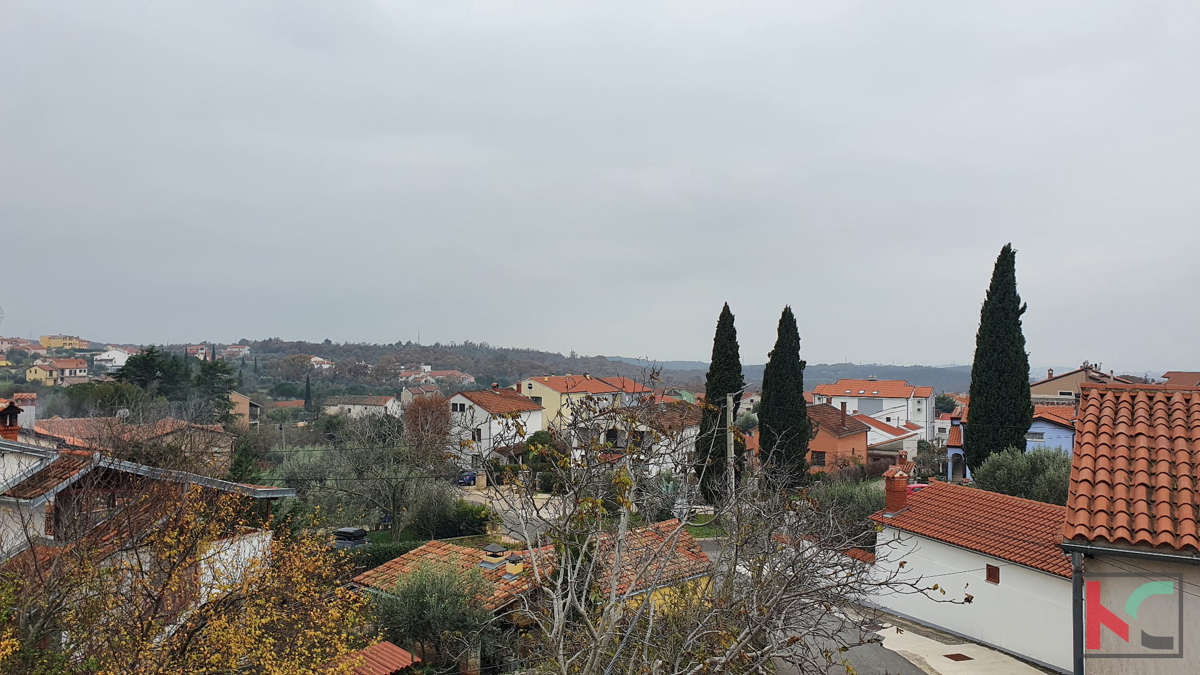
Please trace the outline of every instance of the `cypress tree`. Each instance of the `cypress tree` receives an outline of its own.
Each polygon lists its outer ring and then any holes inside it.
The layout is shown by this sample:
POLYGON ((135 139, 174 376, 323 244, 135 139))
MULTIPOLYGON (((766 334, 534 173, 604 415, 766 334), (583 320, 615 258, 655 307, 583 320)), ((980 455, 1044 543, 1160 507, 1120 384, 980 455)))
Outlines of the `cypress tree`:
POLYGON ((1027 309, 1018 295, 1015 271, 1015 250, 1007 243, 997 258, 990 286, 982 307, 970 384, 969 419, 965 422, 964 451, 968 466, 975 470, 991 455, 1012 447, 1022 450, 1026 447, 1025 436, 1032 423, 1032 410, 1028 360, 1022 328, 1021 316, 1027 309))
MULTIPOLYGON (((726 401, 727 394, 734 394, 732 415, 736 418, 744 383, 734 318, 726 302, 721 312, 714 337, 711 363, 706 378, 705 404, 703 410, 699 434, 696 443, 696 472, 699 477, 702 494, 709 503, 716 504, 727 491, 726 432, 727 428, 726 401)), ((739 441, 735 450, 735 460, 740 466, 744 455, 744 441, 739 441)))
POLYGON ((803 393, 803 373, 806 363, 800 359, 800 338, 795 317, 788 305, 783 311, 778 326, 777 339, 764 370, 762 396, 759 414, 760 437, 764 463, 771 466, 777 480, 786 485, 796 485, 807 475, 807 456, 810 437, 810 425, 803 393))
POLYGON ((306 374, 305 382, 304 405, 305 411, 310 411, 312 407, 312 393, 310 375, 306 374))

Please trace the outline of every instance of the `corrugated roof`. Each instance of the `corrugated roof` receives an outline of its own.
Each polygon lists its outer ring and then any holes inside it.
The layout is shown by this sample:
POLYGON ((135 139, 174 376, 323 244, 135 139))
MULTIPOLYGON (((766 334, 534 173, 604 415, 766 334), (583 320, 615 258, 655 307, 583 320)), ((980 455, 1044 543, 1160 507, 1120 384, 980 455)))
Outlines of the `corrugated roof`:
POLYGON ((1200 488, 1197 483, 1200 472, 1200 389, 1145 385, 1084 385, 1076 430, 1066 524, 1062 535, 1067 539, 1107 542, 1194 552, 1200 551, 1200 488))
POLYGON ((919 491, 907 496, 907 509, 888 517, 881 511, 871 516, 871 520, 886 526, 1064 577, 1071 578, 1070 560, 1061 550, 1061 527, 1068 510, 1064 507, 942 482, 934 482, 919 491))

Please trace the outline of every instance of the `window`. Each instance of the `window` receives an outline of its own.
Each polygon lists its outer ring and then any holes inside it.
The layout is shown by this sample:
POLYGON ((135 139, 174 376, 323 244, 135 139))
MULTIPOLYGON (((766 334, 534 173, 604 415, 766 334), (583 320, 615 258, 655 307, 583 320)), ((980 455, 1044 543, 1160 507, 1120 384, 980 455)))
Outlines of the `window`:
POLYGON ((531 383, 527 383, 527 390, 532 390, 533 388, 533 384, 531 383))
POLYGON ((812 466, 817 467, 824 467, 826 464, 826 452, 812 452, 812 466))
POLYGON ((538 396, 532 396, 534 397, 530 397, 531 401, 536 404, 541 405, 542 403, 542 397, 538 396))
POLYGON ((1070 391, 1058 391, 1058 395, 1061 396, 1074 396, 1074 392, 1070 391))
POLYGON ((1044 436, 1045 436, 1044 432, 1028 432, 1025 437, 1026 441, 1031 441, 1042 442, 1045 440, 1044 436))
POLYGON ((889 423, 892 421, 892 418, 890 417, 886 417, 885 420, 888 424, 889 423))
POLYGON ((482 429, 478 428, 474 428, 472 434, 473 440, 476 442, 482 442, 482 429))
POLYGON ((986 566, 986 581, 995 584, 1000 584, 1000 572, 999 567, 990 564, 986 566))

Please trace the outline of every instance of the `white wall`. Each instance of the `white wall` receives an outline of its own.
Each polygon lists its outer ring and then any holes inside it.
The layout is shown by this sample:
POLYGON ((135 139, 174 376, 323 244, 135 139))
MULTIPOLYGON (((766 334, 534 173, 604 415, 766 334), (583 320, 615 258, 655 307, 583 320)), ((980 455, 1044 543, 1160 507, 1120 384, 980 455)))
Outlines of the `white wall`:
POLYGON ((34 536, 44 536, 45 514, 45 504, 32 509, 14 502, 0 503, 0 558, 6 558, 10 555, 26 547, 28 540, 26 532, 34 536))
POLYGON ((913 618, 923 623, 963 635, 1024 657, 1068 671, 1072 668, 1072 643, 1071 580, 911 534, 885 527, 879 535, 880 545, 877 549, 877 566, 881 574, 898 573, 900 579, 914 582, 923 575, 922 587, 936 583, 946 590, 946 597, 934 592, 935 597, 962 599, 965 591, 974 597, 971 604, 942 603, 919 594, 889 592, 875 597, 874 601, 884 608, 913 618), (986 582, 984 567, 989 564, 1000 567, 1000 584, 986 582), (898 567, 900 561, 907 562, 903 570, 898 567))
MULTIPOLYGON (((853 394, 840 396, 817 396, 813 399, 816 403, 827 402, 835 408, 840 408, 841 403, 846 402, 848 414, 858 411, 860 398, 877 400, 881 401, 882 408, 881 412, 871 412, 869 416, 889 424, 902 427, 905 422, 913 422, 921 426, 920 438, 929 441, 934 440, 934 422, 936 415, 934 408, 934 397, 922 398, 879 398, 853 394)), ((871 443, 879 442, 872 439, 871 443)))
POLYGON ((448 400, 450 404, 457 404, 465 406, 465 411, 452 412, 453 433, 458 441, 472 440, 474 430, 479 429, 481 439, 469 450, 463 450, 465 455, 476 455, 485 460, 490 458, 490 454, 495 448, 514 444, 525 440, 534 433, 543 430, 543 410, 522 411, 516 421, 505 417, 497 418, 462 395, 457 394, 448 400), (519 433, 516 425, 518 420, 524 433, 519 433))
POLYGON ((242 534, 213 542, 201 564, 200 575, 200 603, 207 602, 211 595, 219 595, 231 586, 239 583, 246 572, 252 570, 254 565, 264 563, 269 550, 272 534, 269 530, 252 530, 242 534))
POLYGON ((325 406, 325 415, 346 415, 352 418, 363 418, 371 415, 388 414, 399 418, 403 414, 399 399, 394 399, 385 406, 371 405, 348 405, 344 404, 336 405, 329 405, 325 406))

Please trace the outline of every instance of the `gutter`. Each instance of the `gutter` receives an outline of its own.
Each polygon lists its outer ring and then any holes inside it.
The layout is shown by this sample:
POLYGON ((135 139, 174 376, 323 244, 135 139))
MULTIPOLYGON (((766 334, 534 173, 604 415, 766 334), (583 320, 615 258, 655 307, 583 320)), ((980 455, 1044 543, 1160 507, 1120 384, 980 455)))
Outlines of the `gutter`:
POLYGON ((1195 566, 1200 566, 1200 555, 1194 553, 1185 555, 1171 554, 1149 551, 1101 546, 1068 542, 1063 542, 1061 546, 1062 550, 1068 553, 1078 553, 1091 556, 1104 555, 1152 560, 1180 564, 1189 564, 1195 566))

